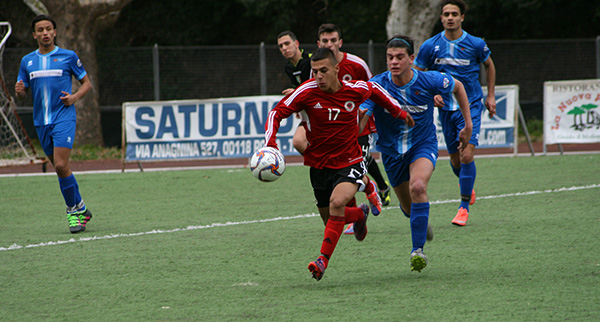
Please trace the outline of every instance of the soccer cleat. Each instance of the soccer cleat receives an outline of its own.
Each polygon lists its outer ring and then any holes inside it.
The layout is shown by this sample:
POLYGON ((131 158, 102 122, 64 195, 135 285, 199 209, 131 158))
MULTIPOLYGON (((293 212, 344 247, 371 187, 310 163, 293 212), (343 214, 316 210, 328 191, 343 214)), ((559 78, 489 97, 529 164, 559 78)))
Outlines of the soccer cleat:
POLYGON ((473 205, 475 202, 476 198, 476 194, 474 189, 473 188, 470 200, 469 205, 473 205))
POLYGON ((68 214, 69 229, 71 233, 77 233, 85 230, 85 226, 82 225, 79 216, 76 214, 68 214))
POLYGON ((412 252, 410 256, 411 266, 411 271, 416 271, 420 272, 427 266, 428 262, 427 257, 423 252, 422 248, 418 248, 418 249, 412 252))
POLYGON ((344 234, 349 235, 351 235, 355 233, 354 230, 354 223, 350 223, 347 228, 344 232, 344 234))
POLYGON ((86 209, 86 211, 78 215, 82 226, 85 228, 88 221, 91 220, 92 216, 92 212, 88 209, 86 209))
POLYGON ((391 203, 390 192, 391 189, 388 183, 388 187, 386 190, 380 191, 379 190, 379 195, 382 202, 382 206, 387 206, 391 203))
POLYGON ((311 273, 312 277, 318 281, 322 278, 327 265, 323 259, 323 256, 320 256, 317 260, 310 263, 309 262, 308 268, 311 273))
MULTIPOLYGON (((371 210, 371 211, 375 217, 379 215, 381 211, 382 203, 381 199, 378 193, 376 187, 373 192, 367 195, 367 198, 369 202, 371 210)), ((369 183, 371 184, 375 187, 374 183, 373 182, 369 183)))
POLYGON ((429 241, 433 240, 434 236, 434 234, 433 230, 428 222, 426 237, 426 240, 429 241))
POLYGON ((460 226, 463 226, 467 224, 469 214, 467 209, 461 207, 460 209, 459 207, 457 214, 452 221, 452 224, 460 226))
POLYGON ((356 221, 354 225, 353 224, 354 230, 354 234, 355 238, 359 241, 363 241, 365 238, 367 234, 367 226, 366 224, 369 212, 369 207, 365 204, 360 204, 359 207, 363 210, 364 216, 363 220, 356 221))

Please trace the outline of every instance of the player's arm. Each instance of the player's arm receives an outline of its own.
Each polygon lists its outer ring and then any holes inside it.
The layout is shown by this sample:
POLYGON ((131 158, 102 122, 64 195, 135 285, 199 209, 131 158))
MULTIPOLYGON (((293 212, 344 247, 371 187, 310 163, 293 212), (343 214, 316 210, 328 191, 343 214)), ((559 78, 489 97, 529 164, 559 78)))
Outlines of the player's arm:
POLYGON ((74 104, 77 101, 87 94, 90 90, 92 86, 91 87, 91 82, 87 74, 80 80, 81 85, 77 92, 73 94, 67 93, 69 92, 62 91, 60 92, 64 95, 60 97, 60 98, 65 106, 69 106, 74 104))
POLYGON ((399 102, 386 91, 382 86, 378 84, 373 82, 369 82, 372 86, 373 90, 371 91, 371 95, 369 99, 378 105, 384 108, 395 118, 404 120, 409 127, 414 126, 414 121, 410 115, 407 111, 403 110, 399 102))
POLYGON ((454 86, 453 93, 457 100, 464 119, 465 124, 464 128, 460 131, 459 136, 459 149, 462 150, 466 147, 471 137, 473 126, 470 111, 470 107, 468 98, 463 84, 458 80, 454 79, 454 86))
POLYGON ((496 77, 496 73, 495 66, 490 55, 487 60, 482 64, 484 64, 486 80, 487 84, 487 95, 485 105, 489 112, 489 116, 492 117, 496 114, 495 86, 496 77))

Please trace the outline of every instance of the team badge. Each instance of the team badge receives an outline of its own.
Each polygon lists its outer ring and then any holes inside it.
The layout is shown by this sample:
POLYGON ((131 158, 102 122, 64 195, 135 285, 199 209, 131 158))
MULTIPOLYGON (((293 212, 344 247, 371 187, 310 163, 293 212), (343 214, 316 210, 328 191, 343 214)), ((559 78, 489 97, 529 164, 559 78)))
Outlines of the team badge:
POLYGON ((347 101, 344 106, 346 110, 350 112, 354 110, 355 106, 355 103, 352 101, 347 101))

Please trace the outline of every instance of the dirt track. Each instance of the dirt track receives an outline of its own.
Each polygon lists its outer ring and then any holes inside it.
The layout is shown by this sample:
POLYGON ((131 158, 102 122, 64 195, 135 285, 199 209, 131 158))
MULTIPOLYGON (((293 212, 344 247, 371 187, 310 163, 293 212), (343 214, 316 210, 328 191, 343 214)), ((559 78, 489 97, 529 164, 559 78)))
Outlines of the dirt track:
MULTIPOLYGON (((175 167, 230 165, 242 166, 247 164, 247 159, 243 158, 239 159, 218 159, 208 160, 186 161, 152 162, 147 162, 141 163, 144 169, 154 168, 175 167)), ((123 167, 121 160, 94 160, 90 161, 71 161, 71 170, 76 171, 101 170, 121 170, 123 167)), ((0 174, 42 173, 42 164, 32 164, 30 165, 24 165, 0 167, 0 174)), ((593 151, 600 153, 600 143, 594 144, 568 144, 562 146, 564 152, 593 151)), ((510 149, 477 149, 476 155, 510 154, 514 151, 510 149)), ((519 155, 531 155, 530 149, 527 143, 521 143, 518 148, 519 155)), ((542 143, 533 143, 533 147, 535 155, 541 155, 543 151, 543 147, 542 143)), ((547 146, 547 153, 553 153, 560 152, 558 145, 547 146)), ((299 156, 287 157, 287 162, 302 162, 302 158, 299 156)), ((139 169, 138 163, 125 163, 125 169, 139 169)), ((48 162, 47 168, 47 172, 53 173, 55 168, 48 162)), ((445 150, 440 152, 440 157, 444 157, 448 155, 445 150)))

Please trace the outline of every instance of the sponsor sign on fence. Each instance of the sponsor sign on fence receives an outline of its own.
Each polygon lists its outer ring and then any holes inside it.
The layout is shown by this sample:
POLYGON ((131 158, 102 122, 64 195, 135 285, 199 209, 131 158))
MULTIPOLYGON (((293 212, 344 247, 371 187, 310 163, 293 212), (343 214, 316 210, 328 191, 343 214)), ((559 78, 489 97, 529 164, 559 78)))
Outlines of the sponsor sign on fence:
MULTIPOLYGON (((283 96, 273 95, 197 100, 154 101, 146 102, 131 102, 123 103, 123 144, 125 148, 124 161, 186 160, 216 158, 240 158, 247 157, 264 145, 265 124, 269 112, 283 96)), ((497 115, 490 119, 487 110, 483 113, 479 148, 514 147, 516 135, 515 107, 518 106, 518 86, 496 86, 497 115)), ((301 120, 293 116, 282 122, 277 136, 279 148, 284 155, 298 155, 292 144, 292 137, 301 120)), ((446 149, 436 110, 435 117, 440 149, 446 149)))
POLYGON ((600 79, 593 80, 555 81, 544 83, 544 146, 553 144, 570 143, 595 143, 600 142, 600 101, 600 79))

